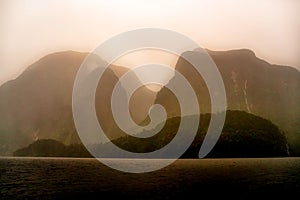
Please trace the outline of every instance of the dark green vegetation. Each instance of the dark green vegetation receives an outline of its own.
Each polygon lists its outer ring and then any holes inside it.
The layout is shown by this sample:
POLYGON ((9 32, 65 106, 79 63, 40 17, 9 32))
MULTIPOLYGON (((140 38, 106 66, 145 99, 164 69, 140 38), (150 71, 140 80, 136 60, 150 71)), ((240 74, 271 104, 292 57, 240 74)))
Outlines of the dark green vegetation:
MULTIPOLYGON (((223 132, 217 144, 208 157, 273 157, 288 156, 287 143, 285 136, 276 126, 269 121, 251 114, 241 111, 228 111, 223 132)), ((180 122, 180 118, 176 117, 167 120, 166 124, 162 131, 155 136, 145 139, 128 136, 113 140, 115 144, 124 149, 134 152, 150 152, 158 149, 169 143, 175 135, 177 131, 180 122)), ((33 143, 28 147, 15 152, 14 155, 19 156, 60 156, 83 157, 90 157, 82 145, 76 145, 66 146, 58 142, 51 140, 43 140, 33 143)), ((201 115, 199 130, 196 137, 192 145, 183 156, 183 158, 197 158, 200 147, 205 136, 210 119, 210 114, 201 115)), ((101 145, 98 145, 99 151, 103 148, 105 148, 105 144, 101 145)), ((101 155, 105 157, 109 156, 101 155)))
POLYGON ((72 145, 65 145, 62 143, 52 139, 41 139, 43 140, 38 140, 31 144, 27 147, 20 149, 14 152, 14 156, 37 157, 91 157, 90 155, 83 145, 78 144, 72 145))
MULTIPOLYGON (((209 157, 273 157, 288 156, 287 143, 285 136, 277 127, 269 121, 260 117, 241 111, 228 111, 223 131, 220 138, 215 147, 208 156, 209 157)), ((112 141, 117 145, 127 150, 134 152, 150 152, 163 147, 171 141, 177 131, 180 121, 179 117, 168 119, 164 128, 159 134, 147 139, 141 139, 128 136, 112 141)), ((196 138, 191 146, 183 156, 186 158, 197 158, 201 145, 206 134, 211 115, 209 114, 205 114, 200 116, 200 123, 196 138)), ((192 116, 187 117, 191 118, 192 116)))

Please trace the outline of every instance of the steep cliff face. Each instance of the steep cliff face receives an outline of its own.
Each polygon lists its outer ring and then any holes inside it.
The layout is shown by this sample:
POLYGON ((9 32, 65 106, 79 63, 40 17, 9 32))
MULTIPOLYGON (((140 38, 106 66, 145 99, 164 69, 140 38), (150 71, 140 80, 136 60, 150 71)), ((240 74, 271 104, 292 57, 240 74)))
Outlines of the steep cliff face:
MULTIPOLYGON (((286 132, 289 144, 294 152, 300 154, 300 109, 299 105, 300 99, 300 73, 294 68, 283 66, 272 65, 256 57, 252 51, 243 49, 241 50, 236 50, 220 52, 208 51, 208 52, 216 64, 222 76, 224 82, 227 98, 227 109, 232 110, 242 110, 265 118, 270 120, 286 132)), ((190 83, 197 95, 200 107, 202 113, 209 113, 211 108, 209 94, 205 83, 201 77, 186 60, 180 58, 175 69, 185 76, 190 83)), ((179 106, 177 101, 166 87, 158 93, 156 102, 164 105, 171 116, 179 116, 179 106)), ((197 59, 200 53, 196 50, 191 52, 185 52, 186 56, 190 56, 197 59)), ((174 81, 171 78, 170 82, 174 81)))
MULTIPOLYGON (((77 71, 88 53, 83 53, 68 51, 56 53, 46 56, 29 67, 16 79, 3 84, 0 88, 0 154, 10 154, 18 148, 23 147, 39 139, 54 139, 65 144, 80 143, 74 124, 72 113, 72 96, 73 86, 77 71)), ((114 138, 122 135, 116 125, 113 119, 110 107, 110 103, 112 91, 115 85, 119 79, 117 75, 121 75, 129 69, 117 66, 110 66, 105 72, 100 81, 97 89, 95 105, 99 121, 109 137, 114 138)), ((145 87, 136 94, 139 98, 132 99, 131 104, 131 110, 136 122, 140 122, 144 120, 145 116, 145 112, 136 112, 144 109, 141 102, 150 102, 147 104, 152 104, 156 95, 145 87)), ((105 63, 101 58, 95 57, 99 63, 105 63)), ((137 77, 133 75, 132 81, 140 81, 137 77)))

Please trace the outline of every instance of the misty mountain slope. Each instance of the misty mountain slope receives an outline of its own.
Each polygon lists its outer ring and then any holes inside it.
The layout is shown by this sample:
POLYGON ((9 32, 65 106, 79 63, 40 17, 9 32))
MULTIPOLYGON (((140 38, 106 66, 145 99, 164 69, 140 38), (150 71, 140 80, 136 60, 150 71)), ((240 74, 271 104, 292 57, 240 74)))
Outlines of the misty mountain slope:
MULTIPOLYGON (((144 119, 148 117, 148 113, 151 106, 154 104, 156 97, 157 92, 155 92, 151 90, 145 86, 142 86, 135 91, 131 97, 129 103, 130 107, 129 108, 132 119, 137 123, 139 123, 144 119)), ((113 65, 109 66, 114 72, 118 78, 121 78, 122 76, 130 71, 130 69, 125 67, 113 65)), ((140 80, 135 73, 130 73, 129 76, 131 81, 134 82, 141 82, 140 80)), ((123 85, 124 89, 126 86, 123 85)), ((126 95, 129 96, 129 94, 126 95)))
MULTIPOLYGON (((38 139, 54 139, 66 144, 81 143, 75 129, 72 113, 72 95, 73 85, 77 71, 85 58, 89 54, 70 51, 51 54, 41 59, 29 67, 16 79, 3 84, 0 88, 0 154, 9 154, 16 149, 27 145, 38 139)), ((100 123, 108 133, 109 137, 115 138, 121 134, 112 119, 112 115, 110 109, 110 101, 112 89, 117 82, 119 78, 114 74, 118 74, 119 66, 112 66, 113 70, 107 69, 104 74, 99 83, 96 95, 96 108, 100 123)), ((132 109, 137 108, 136 104, 140 104, 139 101, 143 101, 143 94, 139 100, 132 103, 132 109)), ((143 121, 143 119, 136 117, 136 121, 143 121)), ((138 77, 132 81, 139 81, 138 77)), ((99 57, 99 62, 104 62, 99 57)))
MULTIPOLYGON (((286 132, 289 144, 296 153, 300 154, 300 109, 299 105, 300 99, 300 73, 296 69, 289 67, 272 65, 256 57, 252 51, 244 49, 220 52, 208 51, 208 52, 216 64, 222 76, 224 82, 227 98, 227 109, 232 110, 242 110, 265 118, 270 120, 286 132)), ((206 85, 203 80, 185 59, 180 58, 176 66, 176 70, 183 74, 189 81, 197 95, 200 105, 201 113, 210 113, 210 100, 208 91, 206 85)), ((164 105, 169 112, 171 116, 179 116, 179 110, 178 102, 165 87, 157 95, 156 103, 160 103, 164 105)), ((185 52, 184 55, 198 60, 200 52, 196 50, 189 52, 185 52)))
POLYGON ((49 137, 53 137, 58 140, 68 142, 72 140, 78 141, 77 136, 68 132, 74 132, 74 126, 72 121, 68 119, 73 115, 70 111, 71 107, 71 98, 74 78, 81 63, 87 54, 71 52, 64 52, 62 53, 56 53, 45 57, 29 67, 23 74, 16 79, 8 82, 1 86, 0 91, 0 129, 9 137, 8 142, 2 144, 2 151, 5 150, 11 151, 11 148, 15 148, 25 144, 29 143, 38 138, 49 137))

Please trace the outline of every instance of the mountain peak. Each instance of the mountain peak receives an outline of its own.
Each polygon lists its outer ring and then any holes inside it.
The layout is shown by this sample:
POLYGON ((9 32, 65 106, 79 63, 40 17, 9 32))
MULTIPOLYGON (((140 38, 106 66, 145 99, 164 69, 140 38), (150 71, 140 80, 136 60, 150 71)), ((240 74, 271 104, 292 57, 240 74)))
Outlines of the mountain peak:
POLYGON ((41 58, 33 64, 28 67, 25 71, 29 71, 34 69, 43 64, 48 63, 46 64, 59 62, 61 63, 69 61, 76 59, 84 60, 83 59, 90 53, 84 52, 78 52, 69 50, 67 51, 55 52, 42 57, 43 58, 41 58))
MULTIPOLYGON (((228 61, 230 61, 229 60, 237 62, 248 63, 248 64, 254 62, 252 61, 257 61, 259 60, 264 62, 266 62, 256 57, 255 53, 252 50, 248 49, 237 49, 225 51, 214 51, 207 49, 202 50, 198 48, 191 51, 187 51, 182 53, 181 57, 186 58, 192 58, 196 59, 201 58, 200 55, 203 54, 209 54, 214 61, 217 62, 218 59, 222 59, 222 63, 224 59, 228 61)), ((181 62, 180 60, 179 63, 181 62)))
MULTIPOLYGON (((247 56, 256 57, 255 52, 249 49, 237 49, 222 51, 214 51, 209 49, 205 49, 209 55, 226 55, 243 56, 247 56)), ((193 51, 197 52, 198 51, 199 53, 200 49, 196 49, 193 51)))

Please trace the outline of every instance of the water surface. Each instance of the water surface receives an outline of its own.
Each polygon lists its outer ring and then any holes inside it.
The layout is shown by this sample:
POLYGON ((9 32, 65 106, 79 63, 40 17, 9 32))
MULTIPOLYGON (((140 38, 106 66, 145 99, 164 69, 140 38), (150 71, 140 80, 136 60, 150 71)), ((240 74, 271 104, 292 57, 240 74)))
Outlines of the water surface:
MULTIPOLYGON (((68 198, 92 198, 103 199, 109 196, 110 197, 137 199, 176 199, 200 197, 204 199, 204 195, 238 198, 247 197, 258 197, 262 195, 267 195, 277 197, 281 196, 286 197, 300 194, 300 158, 278 158, 256 159, 219 159, 179 160, 167 167, 155 172, 140 174, 133 174, 120 172, 109 168, 94 159, 48 158, 0 158, 0 199, 7 199, 40 198, 45 199, 68 198)), ((142 160, 154 165, 160 160, 142 160)), ((115 160, 112 162, 134 162, 134 160, 115 160)))

